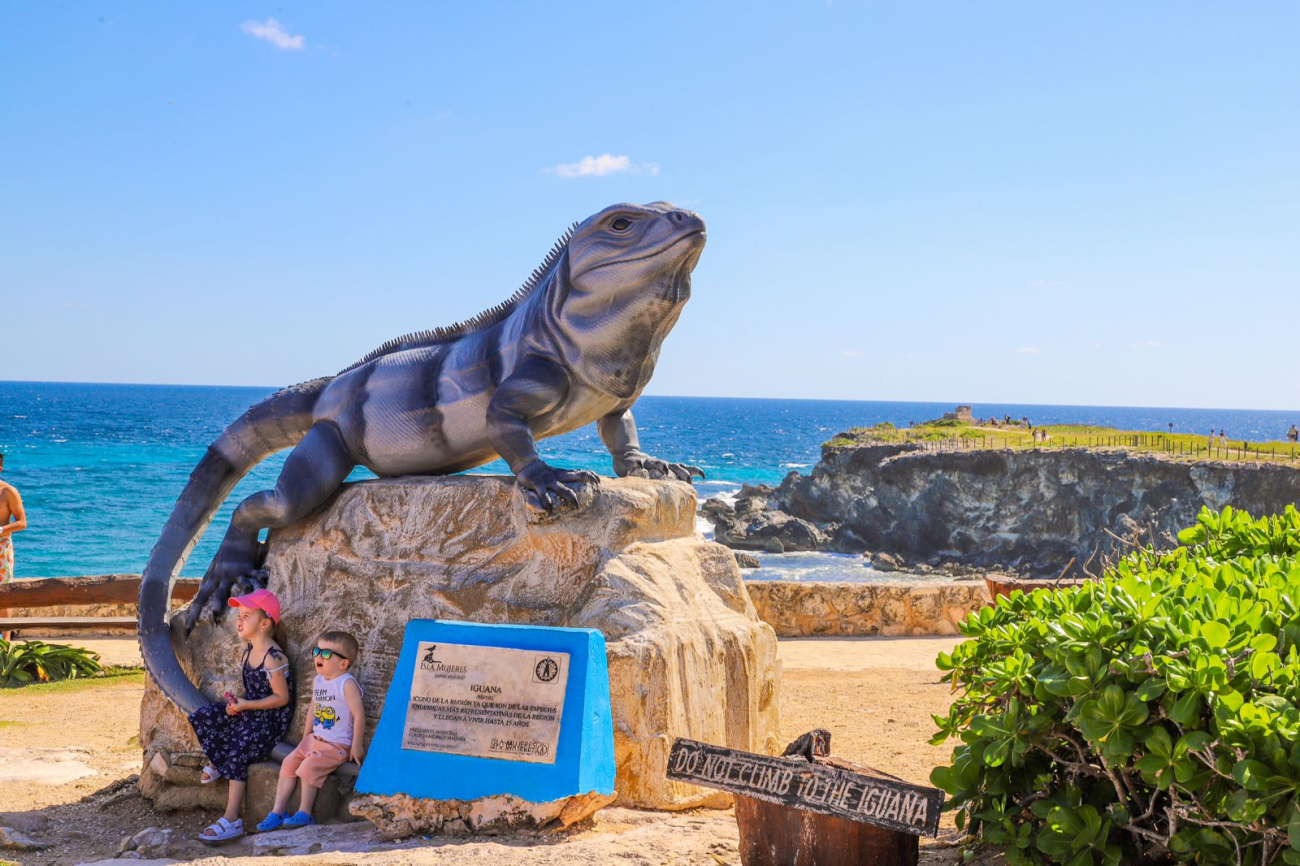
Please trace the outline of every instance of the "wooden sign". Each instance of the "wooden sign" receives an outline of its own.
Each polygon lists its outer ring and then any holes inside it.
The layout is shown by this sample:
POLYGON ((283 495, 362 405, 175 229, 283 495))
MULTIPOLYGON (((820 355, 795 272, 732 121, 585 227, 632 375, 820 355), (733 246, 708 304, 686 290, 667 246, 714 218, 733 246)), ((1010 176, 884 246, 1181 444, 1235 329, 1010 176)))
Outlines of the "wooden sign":
POLYGON ((768 756, 725 748, 686 739, 676 739, 669 754, 667 777, 772 803, 869 824, 919 836, 937 837, 943 793, 937 789, 912 785, 887 776, 868 774, 831 763, 814 763, 804 758, 768 756))

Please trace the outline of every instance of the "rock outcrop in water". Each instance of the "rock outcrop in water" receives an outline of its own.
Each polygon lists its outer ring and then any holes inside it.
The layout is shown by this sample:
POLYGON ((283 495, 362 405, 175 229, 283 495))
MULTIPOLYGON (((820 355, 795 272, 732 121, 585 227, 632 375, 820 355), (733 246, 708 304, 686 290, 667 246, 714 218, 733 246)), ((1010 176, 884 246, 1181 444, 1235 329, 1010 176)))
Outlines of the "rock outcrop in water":
POLYGON ((1300 499, 1300 467, 1263 463, 1185 462, 1111 449, 931 451, 912 444, 877 443, 867 439, 851 445, 825 446, 821 460, 807 477, 792 472, 776 489, 745 488, 733 509, 706 502, 705 514, 722 516, 716 539, 731 546, 761 549, 775 528, 797 520, 811 525, 821 537, 816 549, 844 552, 884 552, 910 562, 951 563, 1051 576, 1096 567, 1133 537, 1172 546, 1177 530, 1192 524, 1202 506, 1218 509, 1228 505, 1258 514, 1277 512, 1300 499))

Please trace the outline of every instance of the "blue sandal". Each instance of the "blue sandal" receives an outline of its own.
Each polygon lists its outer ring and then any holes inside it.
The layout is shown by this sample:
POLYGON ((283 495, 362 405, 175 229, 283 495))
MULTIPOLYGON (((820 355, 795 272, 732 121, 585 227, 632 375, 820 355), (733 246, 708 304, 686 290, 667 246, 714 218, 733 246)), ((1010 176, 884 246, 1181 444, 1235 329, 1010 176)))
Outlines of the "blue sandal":
POLYGON ((298 811, 293 815, 283 819, 281 826, 285 828, 296 828, 311 825, 316 823, 311 814, 302 811, 298 811))
POLYGON ((286 816, 280 814, 275 812, 270 812, 263 821, 256 825, 256 829, 260 832, 269 832, 280 828, 284 823, 286 816))

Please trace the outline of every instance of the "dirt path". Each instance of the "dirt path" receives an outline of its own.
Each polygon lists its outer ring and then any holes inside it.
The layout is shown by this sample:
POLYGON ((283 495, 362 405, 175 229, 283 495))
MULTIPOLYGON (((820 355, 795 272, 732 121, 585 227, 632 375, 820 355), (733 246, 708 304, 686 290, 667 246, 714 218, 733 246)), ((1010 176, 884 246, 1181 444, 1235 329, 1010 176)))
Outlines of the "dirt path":
MULTIPOLYGON (((909 782, 928 786, 932 767, 947 763, 952 747, 927 745, 936 730, 930 715, 946 713, 951 700, 949 687, 939 682, 940 673, 933 665, 939 651, 950 651, 961 639, 946 637, 909 638, 781 639, 780 654, 783 664, 781 704, 782 736, 787 742, 816 727, 831 730, 833 755, 892 774, 909 782)), ((948 827, 952 817, 945 816, 948 827)))
MULTIPOLYGON (((563 866, 593 864, 738 864, 736 826, 731 813, 705 810, 672 815, 613 808, 602 810, 591 822, 559 837, 428 841, 419 839, 366 854, 351 853, 355 847, 373 848, 377 842, 367 824, 341 825, 304 842, 320 853, 295 858, 290 837, 253 836, 214 851, 191 839, 213 816, 194 813, 157 813, 137 792, 129 777, 139 769, 138 726, 143 677, 137 673, 98 682, 69 683, 0 692, 0 789, 4 795, 0 823, 53 846, 37 852, 0 851, 0 860, 31 866, 87 862, 112 858, 122 838, 150 826, 175 829, 172 857, 212 864, 366 864, 370 866, 403 866, 513 863, 563 866)), ((782 735, 788 741, 817 726, 832 730, 834 754, 927 785, 930 768, 946 760, 949 749, 926 744, 934 727, 928 715, 945 710, 949 694, 932 665, 935 654, 955 644, 951 638, 783 640, 782 735)), ((116 663, 138 663, 134 639, 128 638, 80 640, 116 663)), ((958 862, 952 850, 923 847, 922 863, 931 866, 958 862)))

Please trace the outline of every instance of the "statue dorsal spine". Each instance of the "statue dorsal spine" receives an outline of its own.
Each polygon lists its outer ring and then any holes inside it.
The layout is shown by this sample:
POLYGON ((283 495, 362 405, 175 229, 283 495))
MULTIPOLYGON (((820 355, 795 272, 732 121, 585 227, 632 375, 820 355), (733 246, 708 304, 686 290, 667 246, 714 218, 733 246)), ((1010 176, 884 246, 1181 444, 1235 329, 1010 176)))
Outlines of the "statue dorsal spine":
POLYGON ((354 363, 340 371, 338 375, 342 375, 383 356, 412 349, 436 345, 488 327, 501 321, 540 286, 560 258, 578 225, 575 221, 553 246, 543 261, 512 296, 499 304, 468 319, 449 326, 415 332, 389 340, 354 363))

